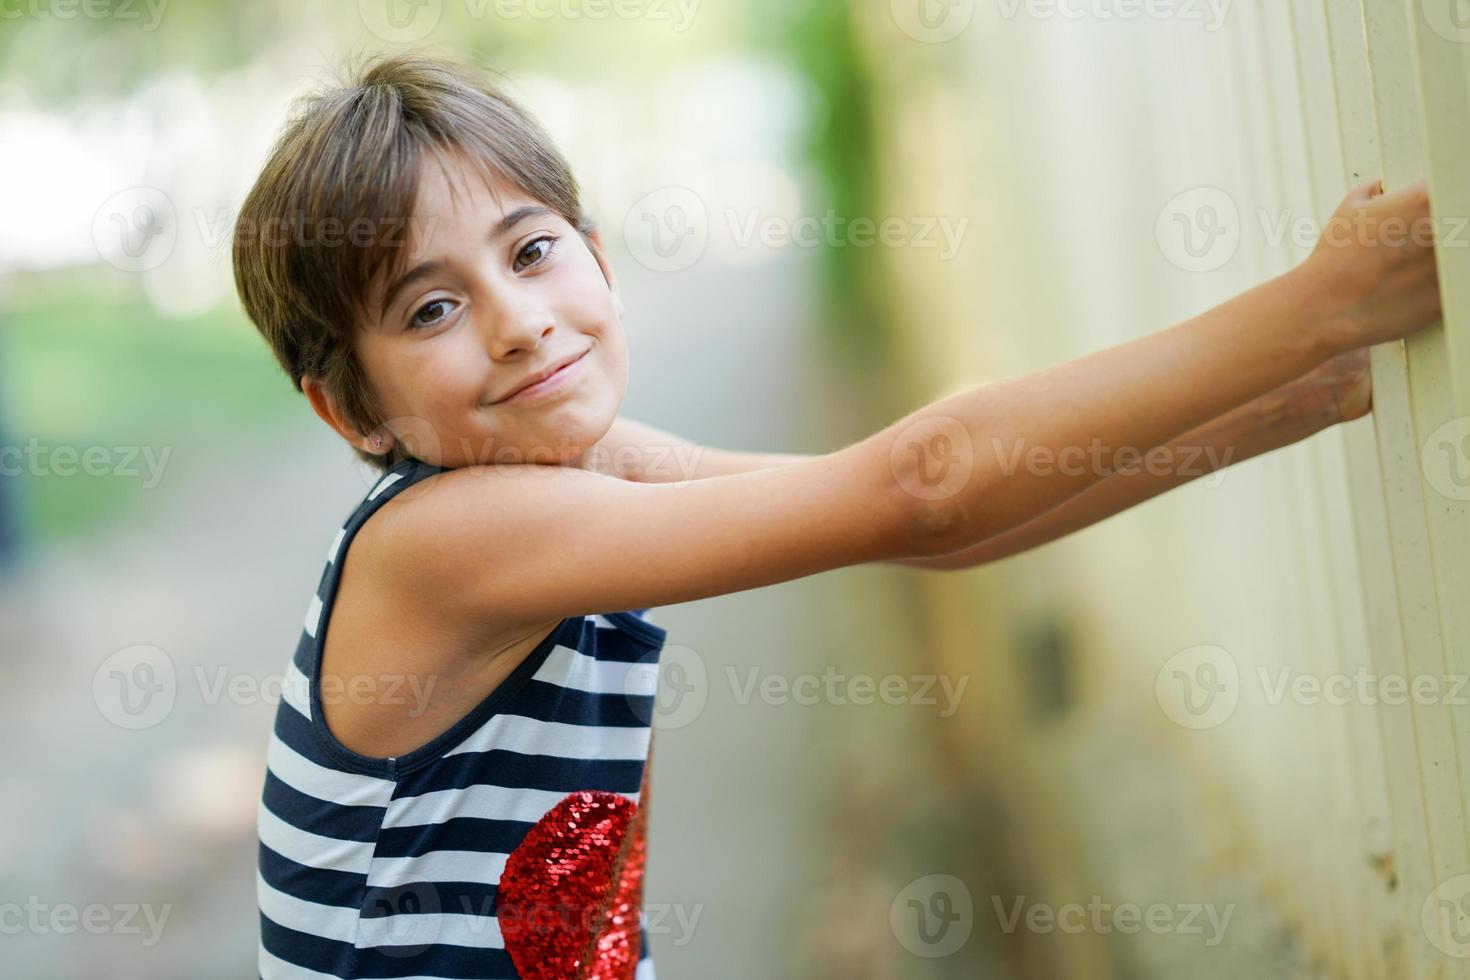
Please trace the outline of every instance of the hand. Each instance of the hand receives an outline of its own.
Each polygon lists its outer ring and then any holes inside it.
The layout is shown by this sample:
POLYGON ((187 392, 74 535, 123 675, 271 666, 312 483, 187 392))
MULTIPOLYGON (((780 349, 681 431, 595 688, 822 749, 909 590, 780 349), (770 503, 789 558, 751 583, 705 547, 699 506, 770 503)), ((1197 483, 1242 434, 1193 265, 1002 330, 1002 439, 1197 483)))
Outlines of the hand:
POLYGON ((1427 181, 1423 179, 1390 193, 1384 193, 1380 180, 1367 181, 1349 193, 1329 220, 1310 257, 1299 267, 1320 289, 1332 312, 1328 318, 1329 350, 1340 352, 1397 339, 1442 319, 1442 310, 1434 252, 1435 232, 1430 211, 1427 181))

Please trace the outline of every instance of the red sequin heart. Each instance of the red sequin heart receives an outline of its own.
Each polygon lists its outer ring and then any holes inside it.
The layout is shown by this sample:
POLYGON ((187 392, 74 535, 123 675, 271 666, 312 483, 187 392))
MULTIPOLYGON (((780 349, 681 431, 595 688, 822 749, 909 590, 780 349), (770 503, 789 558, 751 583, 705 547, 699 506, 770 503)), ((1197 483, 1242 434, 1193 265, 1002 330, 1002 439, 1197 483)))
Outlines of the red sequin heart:
POLYGON ((520 975, 531 980, 634 980, 640 953, 641 898, 645 853, 645 809, 623 795, 602 791, 584 791, 567 795, 536 823, 508 858, 498 886, 497 916, 507 950, 520 975))

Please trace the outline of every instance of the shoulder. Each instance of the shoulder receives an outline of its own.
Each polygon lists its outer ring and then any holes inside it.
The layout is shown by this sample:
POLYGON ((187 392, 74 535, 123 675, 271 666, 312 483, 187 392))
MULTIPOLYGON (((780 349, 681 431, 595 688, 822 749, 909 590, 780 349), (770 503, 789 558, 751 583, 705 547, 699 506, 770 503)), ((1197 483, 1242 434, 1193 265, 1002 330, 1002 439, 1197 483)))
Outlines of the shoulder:
MULTIPOLYGON (((436 471, 397 491, 360 529, 354 550, 374 589, 391 592, 395 601, 431 611, 451 628, 464 617, 463 628, 479 633, 492 624, 486 622, 486 603, 466 600, 470 593, 494 581, 493 568, 512 569, 523 555, 540 547, 540 536, 533 531, 546 522, 554 485, 584 482, 619 484, 621 479, 571 467, 526 464, 458 467, 436 471)), ((502 605, 508 629, 521 625, 512 611, 502 605)))
POLYGON ((380 545, 409 551, 454 544, 426 536, 437 530, 452 531, 456 524, 468 521, 512 522, 535 508, 550 488, 568 483, 617 484, 624 482, 620 477, 589 468, 534 464, 501 464, 467 466, 440 470, 421 477, 384 503, 373 520, 380 545))

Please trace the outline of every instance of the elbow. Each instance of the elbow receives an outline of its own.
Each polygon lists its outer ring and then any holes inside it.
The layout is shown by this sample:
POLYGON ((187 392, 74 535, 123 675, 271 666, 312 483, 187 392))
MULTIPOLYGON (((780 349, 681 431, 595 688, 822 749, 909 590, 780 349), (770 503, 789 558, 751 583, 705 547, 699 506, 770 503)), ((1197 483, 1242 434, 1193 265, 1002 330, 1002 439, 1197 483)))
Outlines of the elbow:
POLYGON ((955 553, 966 547, 964 516, 953 501, 919 499, 912 504, 907 541, 907 550, 913 555, 929 561, 929 566, 948 571, 964 567, 955 553))
POLYGON ((887 480, 901 498, 907 532, 909 553, 934 560, 969 547, 1005 529, 1004 514, 994 505, 1014 496, 1016 487, 1003 484, 1009 478, 977 453, 960 451, 957 437, 950 437, 943 427, 930 438, 932 426, 918 423, 906 426, 896 435, 886 430, 879 445, 883 451, 887 480))
POLYGON ((975 566, 961 552, 973 545, 979 537, 976 527, 977 522, 970 509, 968 491, 961 490, 940 492, 921 483, 900 479, 898 483, 905 498, 906 514, 906 549, 909 554, 926 560, 926 566, 946 571, 959 570, 975 566))
POLYGON ((913 559, 911 563, 946 571, 964 569, 961 556, 954 555, 980 538, 980 515, 976 514, 974 502, 984 496, 978 486, 988 475, 972 464, 960 470, 936 469, 932 455, 912 450, 886 435, 858 444, 849 451, 862 454, 861 468, 870 493, 865 495, 869 526, 881 531, 872 545, 880 560, 913 559))

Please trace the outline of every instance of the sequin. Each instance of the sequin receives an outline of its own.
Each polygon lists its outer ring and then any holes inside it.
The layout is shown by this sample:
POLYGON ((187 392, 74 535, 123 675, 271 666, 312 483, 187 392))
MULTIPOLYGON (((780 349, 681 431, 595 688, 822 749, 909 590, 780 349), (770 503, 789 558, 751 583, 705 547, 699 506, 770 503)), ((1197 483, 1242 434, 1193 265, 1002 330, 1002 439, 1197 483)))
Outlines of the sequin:
POLYGON ((508 857, 498 888, 497 916, 507 951, 521 976, 533 980, 634 980, 640 949, 642 882, 644 870, 648 771, 646 764, 639 804, 620 794, 602 791, 585 791, 568 794, 538 821, 508 857))

